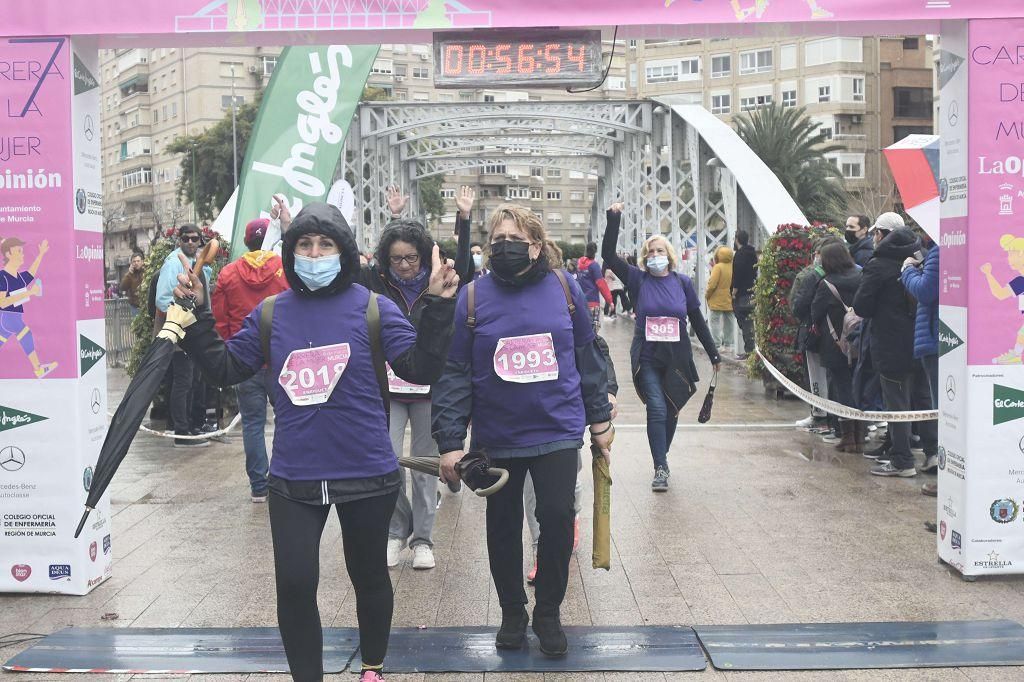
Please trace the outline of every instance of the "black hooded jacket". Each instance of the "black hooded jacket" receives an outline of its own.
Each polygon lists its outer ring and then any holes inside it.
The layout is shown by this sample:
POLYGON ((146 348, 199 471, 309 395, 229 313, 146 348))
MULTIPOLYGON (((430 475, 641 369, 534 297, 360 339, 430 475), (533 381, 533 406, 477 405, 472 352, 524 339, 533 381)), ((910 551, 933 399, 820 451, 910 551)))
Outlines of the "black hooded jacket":
POLYGON ((911 229, 901 228, 893 231, 878 244, 871 259, 862 271, 861 283, 854 300, 855 313, 863 318, 871 320, 869 343, 871 357, 876 370, 885 375, 900 375, 910 372, 914 363, 913 351, 916 309, 916 302, 903 286, 900 276, 903 262, 921 248, 921 241, 911 229))

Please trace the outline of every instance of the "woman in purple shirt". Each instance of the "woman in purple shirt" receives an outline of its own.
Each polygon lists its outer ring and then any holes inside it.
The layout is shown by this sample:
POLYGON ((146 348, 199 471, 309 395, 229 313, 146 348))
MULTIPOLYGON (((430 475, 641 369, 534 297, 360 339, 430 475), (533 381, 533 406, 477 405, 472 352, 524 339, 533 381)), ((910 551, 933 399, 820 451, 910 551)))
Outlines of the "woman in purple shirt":
POLYGON ((502 623, 495 639, 497 648, 518 649, 524 646, 528 619, 522 568, 523 485, 528 471, 534 481, 540 530, 533 629, 546 656, 562 656, 568 650, 558 613, 566 591, 573 540, 575 487, 578 455, 588 423, 592 441, 607 454, 612 440, 605 360, 597 345, 585 299, 577 283, 563 271, 557 247, 549 242, 542 222, 527 208, 507 203, 496 208, 490 220, 489 274, 464 287, 457 298, 454 336, 444 375, 433 387, 433 431, 442 455, 441 470, 445 481, 459 480, 453 467, 462 457, 469 421, 473 422, 472 450, 485 450, 496 466, 509 470, 509 481, 499 492, 487 498, 486 523, 490 568, 502 611, 502 623))
POLYGON ((717 372, 720 357, 707 323, 701 312, 699 298, 689 278, 674 271, 677 263, 676 255, 670 243, 663 236, 648 237, 641 249, 641 267, 630 265, 620 258, 616 251, 623 204, 615 203, 607 210, 607 227, 603 238, 602 255, 604 262, 625 284, 634 303, 636 324, 630 352, 632 373, 636 390, 647 409, 647 430, 655 471, 651 490, 662 492, 668 489, 669 470, 667 456, 676 429, 678 412, 694 392, 699 379, 686 326, 688 319, 717 372))
MULTIPOLYGON (((434 384, 443 369, 449 345, 458 278, 450 267, 442 266, 436 245, 418 327, 414 326, 391 299, 373 294, 353 279, 359 274, 359 255, 354 237, 338 208, 315 202, 299 212, 284 238, 283 263, 290 290, 260 304, 244 321, 242 329, 225 344, 214 330, 213 320, 205 306, 197 306, 197 321, 189 327, 180 345, 199 363, 207 380, 221 387, 241 383, 266 364, 276 421, 269 482, 269 513, 273 541, 279 626, 293 680, 317 682, 323 678, 321 625, 317 605, 320 538, 333 504, 340 519, 346 567, 355 590, 364 682, 380 680, 393 611, 393 594, 386 563, 388 527, 402 480, 388 430, 383 387, 378 383, 374 354, 383 355, 400 378, 420 385, 434 384), (379 343, 372 343, 367 308, 375 304, 379 311, 379 343)), ((175 297, 184 298, 194 293, 202 301, 202 289, 194 274, 180 275, 175 297)))

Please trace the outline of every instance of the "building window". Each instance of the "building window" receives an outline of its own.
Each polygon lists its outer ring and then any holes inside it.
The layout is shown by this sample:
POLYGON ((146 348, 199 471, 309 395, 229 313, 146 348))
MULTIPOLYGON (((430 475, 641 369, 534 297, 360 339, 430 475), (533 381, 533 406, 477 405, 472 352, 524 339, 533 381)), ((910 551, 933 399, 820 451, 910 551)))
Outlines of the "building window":
POLYGON ((531 177, 544 177, 544 169, 540 167, 531 167, 530 171, 531 177))
POLYGON ((583 201, 584 192, 580 191, 571 191, 570 194, 570 200, 572 201, 579 202, 583 201))
POLYGON ((277 64, 278 58, 276 57, 263 56, 261 61, 262 63, 262 73, 265 78, 271 76, 277 64))
POLYGON ((415 79, 430 79, 430 71, 428 67, 422 66, 413 66, 412 69, 412 77, 415 79))
POLYGON ((413 92, 413 100, 419 102, 425 102, 429 101, 429 93, 425 92, 413 92))
POLYGON ((492 103, 496 101, 495 96, 496 95, 486 94, 484 95, 483 96, 483 101, 486 102, 492 102, 492 103))
POLYGON ((797 90, 785 90, 781 92, 782 96, 782 105, 785 109, 785 107, 793 107, 797 106, 797 90))
POLYGON ((474 101, 474 92, 470 91, 459 91, 459 100, 464 102, 469 101, 474 101))
POLYGON ((740 75, 748 74, 768 72, 773 69, 773 52, 771 48, 767 49, 745 52, 740 52, 740 75))
POLYGON ((686 78, 686 76, 694 76, 698 78, 700 77, 700 58, 694 58, 690 59, 685 59, 680 62, 681 72, 683 76, 683 80, 694 80, 694 78, 686 78))
POLYGON ((818 103, 826 103, 831 101, 831 85, 818 86, 818 103))
POLYGON ((547 215, 547 224, 558 224, 562 223, 562 213, 553 213, 549 212, 547 215))
POLYGON ((605 89, 612 91, 625 91, 626 87, 626 81, 625 77, 617 76, 609 76, 605 82, 605 89))
POLYGON ((483 174, 500 174, 502 175, 506 173, 506 164, 489 164, 484 166, 483 174))
POLYGON ((791 70, 797 68, 797 46, 794 44, 780 46, 780 70, 791 70))
POLYGON ((903 50, 919 50, 919 37, 905 37, 903 40, 903 50))
POLYGON ((932 126, 894 126, 893 130, 894 136, 894 142, 898 142, 906 137, 910 135, 933 135, 933 130, 932 126))
POLYGON ((144 167, 122 172, 122 178, 123 188, 126 189, 147 184, 152 184, 152 170, 148 167, 144 167))
POLYGON ((652 84, 670 82, 675 82, 680 80, 680 67, 679 63, 661 65, 647 66, 645 70, 645 76, 648 84, 652 84))
POLYGON ((441 188, 441 194, 442 198, 447 199, 455 199, 456 195, 456 190, 453 188, 441 188))
POLYGON ((863 42, 861 38, 847 38, 837 37, 810 41, 804 45, 805 59, 805 66, 816 66, 824 64, 840 62, 850 62, 861 63, 863 59, 863 42))
POLYGON ((865 78, 854 78, 852 81, 853 101, 858 102, 865 102, 865 78))
POLYGON ((932 90, 928 88, 913 88, 903 87, 894 89, 894 116, 904 118, 932 118, 932 90))
POLYGON ((724 93, 722 94, 715 94, 711 95, 712 111, 713 114, 731 114, 731 93, 724 93))
POLYGON ((573 213, 570 217, 570 223, 573 225, 581 225, 585 223, 585 215, 581 213, 573 213))
POLYGON ((176 119, 177 115, 177 103, 172 101, 171 106, 171 117, 176 119))
POLYGON ((408 74, 408 70, 407 65, 403 64, 396 64, 394 67, 394 75, 396 78, 400 77, 404 78, 408 74))
POLYGON ((856 180, 864 179, 864 169, 865 155, 861 153, 838 153, 836 154, 829 154, 825 157, 834 164, 840 171, 844 178, 856 180))
POLYGON ((404 101, 408 100, 408 89, 395 89, 394 92, 394 99, 404 101))
MULTIPOLYGON (((231 108, 232 104, 232 99, 231 95, 221 95, 221 109, 227 109, 231 108)), ((235 106, 240 108, 244 103, 244 96, 238 95, 234 96, 235 106)))
POLYGON ((546 194, 546 199, 550 201, 561 201, 561 191, 555 190, 549 190, 546 194))
POLYGON ((532 200, 541 200, 543 197, 543 191, 539 188, 530 188, 529 198, 532 200))
POLYGON ((550 178, 562 178, 562 173, 561 169, 555 168, 550 168, 546 170, 546 176, 550 178))
POLYGON ((523 200, 529 198, 529 188, 525 187, 508 187, 506 196, 508 200, 523 200))
POLYGON ((773 100, 772 95, 768 94, 766 95, 762 95, 746 97, 741 98, 741 111, 750 111, 754 109, 770 105, 773 100))
POLYGON ((715 78, 728 77, 731 73, 731 54, 712 56, 712 64, 711 77, 715 78))
POLYGON ((393 64, 392 60, 376 60, 371 69, 371 74, 386 75, 393 75, 393 64))
POLYGON ((159 122, 159 110, 157 109, 153 109, 152 114, 153 123, 155 124, 159 122))
POLYGON ((841 167, 841 171, 844 177, 850 179, 861 179, 864 177, 863 168, 863 164, 859 162, 844 162, 841 167))

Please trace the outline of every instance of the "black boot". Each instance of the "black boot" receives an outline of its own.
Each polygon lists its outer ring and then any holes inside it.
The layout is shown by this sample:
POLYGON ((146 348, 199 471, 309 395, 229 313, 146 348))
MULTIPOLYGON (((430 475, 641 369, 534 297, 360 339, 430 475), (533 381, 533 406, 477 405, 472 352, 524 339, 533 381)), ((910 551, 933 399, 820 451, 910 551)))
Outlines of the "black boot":
POLYGON ((560 657, 565 655, 568 649, 567 640, 558 616, 538 616, 535 611, 532 628, 538 638, 541 652, 549 657, 560 657))
POLYGON ((526 644, 526 629, 529 621, 529 617, 523 605, 502 610, 502 622, 497 634, 495 642, 496 647, 500 649, 520 649, 526 644))

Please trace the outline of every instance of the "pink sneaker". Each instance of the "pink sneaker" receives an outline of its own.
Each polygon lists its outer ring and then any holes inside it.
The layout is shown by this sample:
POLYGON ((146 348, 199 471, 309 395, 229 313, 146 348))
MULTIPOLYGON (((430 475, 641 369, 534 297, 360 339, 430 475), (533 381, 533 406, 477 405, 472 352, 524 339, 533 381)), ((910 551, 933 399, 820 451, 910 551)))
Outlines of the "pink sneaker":
POLYGON ((384 679, 380 672, 375 670, 364 670, 359 678, 360 682, 383 682, 384 679))
POLYGON ((535 582, 537 571, 537 562, 535 559, 534 567, 528 572, 526 580, 529 585, 533 585, 535 582))

